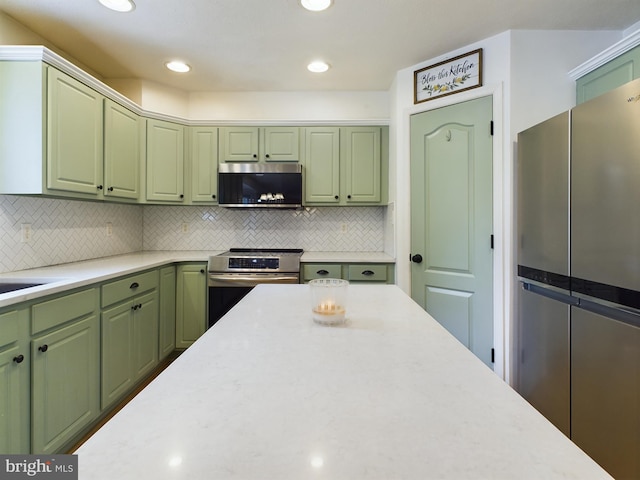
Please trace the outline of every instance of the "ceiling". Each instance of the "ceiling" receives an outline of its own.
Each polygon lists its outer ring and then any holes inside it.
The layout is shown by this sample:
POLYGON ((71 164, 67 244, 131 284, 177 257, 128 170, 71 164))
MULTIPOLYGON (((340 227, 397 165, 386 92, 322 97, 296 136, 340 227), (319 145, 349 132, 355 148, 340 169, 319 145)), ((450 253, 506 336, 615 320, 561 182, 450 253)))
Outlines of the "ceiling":
POLYGON ((136 0, 136 9, 130 13, 118 13, 106 9, 95 0, 0 0, 0 9, 106 79, 113 78, 141 78, 189 91, 229 91, 388 90, 397 71, 510 29, 591 30, 624 30, 640 20, 640 0, 458 0, 454 2, 437 2, 433 0, 337 0, 326 12, 314 13, 304 10, 296 0, 136 0), (189 74, 178 74, 165 70, 164 62, 181 58, 193 67, 189 74), (313 74, 305 70, 309 61, 321 58, 333 66, 326 74, 313 74))

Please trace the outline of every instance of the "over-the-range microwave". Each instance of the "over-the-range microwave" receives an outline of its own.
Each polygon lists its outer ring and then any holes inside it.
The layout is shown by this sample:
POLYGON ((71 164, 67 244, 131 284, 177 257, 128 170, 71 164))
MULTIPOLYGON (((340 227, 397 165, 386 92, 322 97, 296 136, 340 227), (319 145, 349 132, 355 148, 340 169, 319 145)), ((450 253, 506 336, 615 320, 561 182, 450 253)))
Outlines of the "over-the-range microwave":
POLYGON ((225 207, 247 207, 270 208, 302 208, 302 165, 295 163, 226 163, 219 165, 218 173, 218 205, 225 207))

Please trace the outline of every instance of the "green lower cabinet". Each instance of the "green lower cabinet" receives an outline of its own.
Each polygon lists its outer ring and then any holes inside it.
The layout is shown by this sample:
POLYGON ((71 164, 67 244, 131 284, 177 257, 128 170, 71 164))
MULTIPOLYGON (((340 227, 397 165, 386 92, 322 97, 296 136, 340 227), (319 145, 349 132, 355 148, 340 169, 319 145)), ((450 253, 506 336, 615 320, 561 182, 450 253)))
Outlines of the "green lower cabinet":
POLYGON ((61 327, 33 338, 31 344, 32 376, 32 452, 40 454, 59 453, 62 448, 85 428, 99 413, 99 392, 100 358, 99 319, 97 313, 93 313, 88 316, 68 323, 61 327))
POLYGON ((0 453, 7 454, 25 454, 30 452, 30 358, 28 338, 28 309, 10 310, 0 312, 0 453))
POLYGON ((161 360, 165 358, 175 350, 176 330, 176 266, 163 267, 160 271, 160 278, 159 319, 159 359, 161 360))
POLYGON ((193 264, 182 264, 177 267, 176 308, 176 348, 181 349, 187 348, 205 332, 207 323, 207 300, 208 296, 207 281, 207 263, 195 263, 193 264))
POLYGON ((121 398, 140 380, 152 371, 158 363, 158 293, 154 290, 102 312, 102 389, 101 408, 105 409, 121 398))
POLYGON ((301 276, 304 283, 308 282, 314 279, 325 278, 336 278, 345 279, 352 283, 381 283, 394 284, 394 264, 378 263, 363 263, 359 264, 345 263, 332 263, 310 264, 303 263, 301 269, 301 276))

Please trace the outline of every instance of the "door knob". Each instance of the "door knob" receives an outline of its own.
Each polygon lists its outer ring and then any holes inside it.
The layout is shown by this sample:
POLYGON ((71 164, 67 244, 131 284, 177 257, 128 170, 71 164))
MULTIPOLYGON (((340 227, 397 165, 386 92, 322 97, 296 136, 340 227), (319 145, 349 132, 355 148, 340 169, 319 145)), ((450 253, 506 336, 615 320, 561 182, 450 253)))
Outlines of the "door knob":
POLYGON ((422 262, 423 258, 420 254, 416 254, 411 257, 411 261, 415 263, 419 264, 422 262))

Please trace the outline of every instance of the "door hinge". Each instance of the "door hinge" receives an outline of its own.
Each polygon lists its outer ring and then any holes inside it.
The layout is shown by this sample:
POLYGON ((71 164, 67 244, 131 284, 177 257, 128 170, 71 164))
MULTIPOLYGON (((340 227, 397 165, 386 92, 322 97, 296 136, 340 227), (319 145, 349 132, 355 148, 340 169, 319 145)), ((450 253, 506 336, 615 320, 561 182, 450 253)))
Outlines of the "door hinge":
POLYGON ((495 350, 493 347, 491 350, 491 363, 495 363, 495 350))
POLYGON ((493 120, 491 121, 490 122, 490 135, 493 136, 494 134, 494 124, 493 120))
POLYGON ((490 248, 493 249, 494 249, 494 236, 492 233, 490 236, 490 248))

